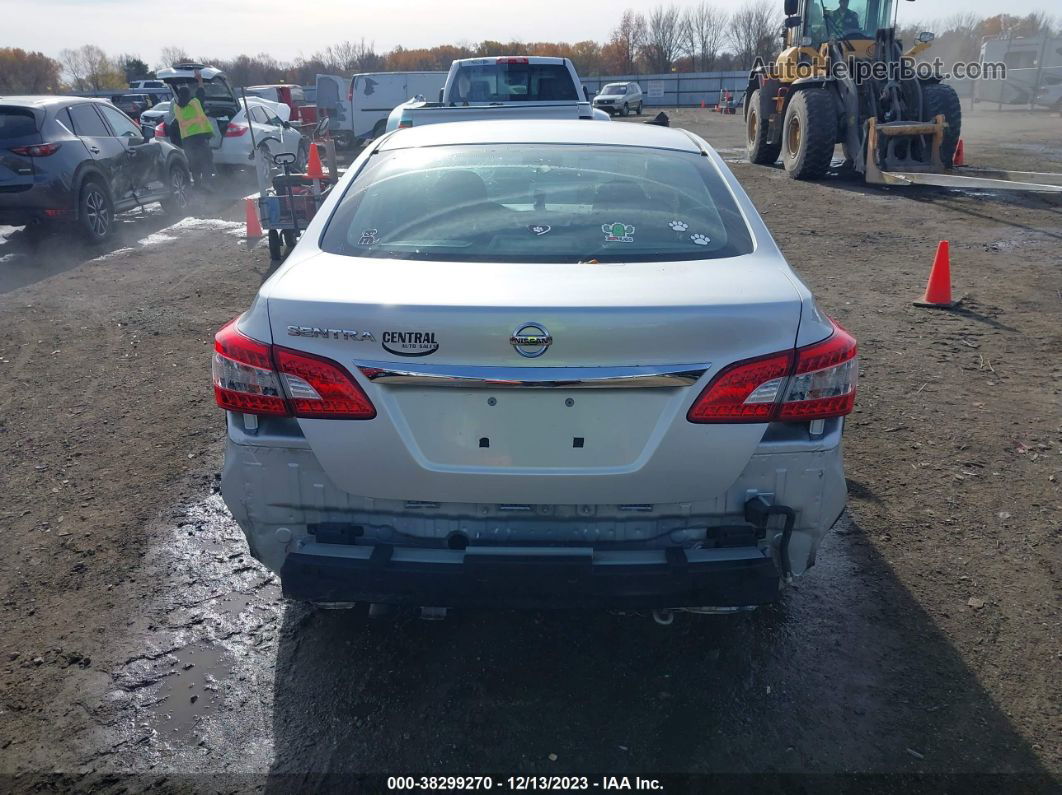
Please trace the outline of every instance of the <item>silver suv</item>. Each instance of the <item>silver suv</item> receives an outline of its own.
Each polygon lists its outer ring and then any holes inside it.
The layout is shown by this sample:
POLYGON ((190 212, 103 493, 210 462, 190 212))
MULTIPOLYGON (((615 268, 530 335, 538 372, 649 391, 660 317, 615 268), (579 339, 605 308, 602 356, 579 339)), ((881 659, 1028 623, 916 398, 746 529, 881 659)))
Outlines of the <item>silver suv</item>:
POLYGON ((606 84, 593 99, 593 107, 607 112, 611 115, 627 116, 632 112, 641 115, 643 106, 643 94, 639 84, 635 82, 620 82, 606 84))
POLYGON ((474 604, 528 606, 743 607, 772 601, 783 583, 812 566, 818 543, 846 506, 841 451, 843 417, 853 409, 857 372, 856 341, 817 308, 810 293, 786 263, 752 204, 720 157, 703 140, 684 131, 644 125, 589 125, 579 121, 481 121, 405 129, 386 135, 357 159, 316 216, 285 264, 263 285, 251 308, 217 333, 212 374, 216 400, 229 414, 222 494, 258 559, 279 574, 288 597, 328 603, 373 602, 439 607, 474 604))

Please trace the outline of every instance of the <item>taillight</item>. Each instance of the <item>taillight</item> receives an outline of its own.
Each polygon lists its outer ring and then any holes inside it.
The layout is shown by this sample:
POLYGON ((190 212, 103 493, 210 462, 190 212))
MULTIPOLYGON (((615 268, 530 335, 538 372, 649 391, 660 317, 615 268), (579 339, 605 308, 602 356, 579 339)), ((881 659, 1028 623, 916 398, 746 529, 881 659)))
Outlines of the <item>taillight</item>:
POLYGON ((44 144, 31 145, 13 148, 9 151, 19 155, 33 157, 46 157, 51 155, 58 151, 60 147, 60 143, 46 143, 44 144))
POLYGON ((243 124, 230 122, 227 127, 223 137, 230 138, 240 137, 248 133, 249 129, 249 126, 243 124))
POLYGON ((529 61, 528 57, 498 57, 495 63, 502 64, 528 64, 529 61))
POLYGON ((347 97, 349 103, 353 101, 353 81, 348 87, 348 93, 347 97))
POLYGON ((245 336, 236 329, 235 320, 222 328, 215 336, 215 351, 212 368, 216 403, 227 410, 253 414, 303 417, 307 418, 371 419, 377 415, 372 403, 346 370, 334 361, 302 352, 260 342, 245 336))
POLYGON ((855 339, 834 322, 834 333, 825 340, 805 347, 734 363, 717 374, 690 408, 686 419, 695 423, 733 423, 783 421, 806 421, 843 416, 853 411, 858 371, 857 346, 855 339))
POLYGON ((213 381, 216 401, 219 406, 228 410, 254 414, 288 416, 290 411, 282 391, 278 376, 273 367, 271 346, 242 335, 237 331, 234 320, 222 328, 215 336, 215 352, 212 365, 213 381))
POLYGON ((154 137, 165 137, 167 134, 167 129, 164 121, 158 123, 154 129, 154 137))

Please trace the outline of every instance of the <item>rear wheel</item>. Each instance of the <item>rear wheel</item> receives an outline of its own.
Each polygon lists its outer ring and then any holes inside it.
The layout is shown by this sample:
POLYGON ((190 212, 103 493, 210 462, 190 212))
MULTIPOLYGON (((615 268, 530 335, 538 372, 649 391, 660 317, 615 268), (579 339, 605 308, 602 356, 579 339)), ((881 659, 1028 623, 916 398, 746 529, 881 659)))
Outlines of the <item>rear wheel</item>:
POLYGON ((297 238, 294 230, 282 230, 282 239, 285 246, 289 253, 293 250, 297 243, 297 238))
POLYGON ((374 125, 372 133, 372 138, 377 138, 383 135, 386 130, 386 120, 382 119, 374 125))
POLYGON ((190 201, 189 191, 191 183, 189 171, 182 163, 174 163, 169 167, 167 187, 170 195, 159 203, 167 213, 184 213, 188 208, 190 201))
POLYGON ((762 118, 760 112, 760 90, 758 89, 752 93, 747 114, 747 157, 750 163, 765 165, 770 165, 776 163, 781 147, 781 143, 769 143, 767 139, 768 133, 768 121, 762 118))
POLYGON ((636 109, 636 115, 641 116, 643 111, 643 105, 640 101, 636 109))
POLYGON ((922 90, 925 121, 933 121, 937 115, 943 115, 947 124, 944 133, 940 150, 940 157, 945 167, 952 167, 955 150, 961 134, 961 105, 958 95, 951 86, 940 84, 922 84, 922 90))
POLYGON ((79 199, 79 222, 83 233, 90 242, 97 243, 105 241, 112 233, 114 220, 112 203, 107 192, 98 182, 89 181, 82 187, 79 199))
POLYGON ((791 101, 786 113, 783 127, 782 144, 783 163, 789 176, 794 179, 807 180, 819 179, 824 176, 832 160, 837 134, 837 122, 835 105, 832 95, 825 89, 807 89, 798 92, 791 101))

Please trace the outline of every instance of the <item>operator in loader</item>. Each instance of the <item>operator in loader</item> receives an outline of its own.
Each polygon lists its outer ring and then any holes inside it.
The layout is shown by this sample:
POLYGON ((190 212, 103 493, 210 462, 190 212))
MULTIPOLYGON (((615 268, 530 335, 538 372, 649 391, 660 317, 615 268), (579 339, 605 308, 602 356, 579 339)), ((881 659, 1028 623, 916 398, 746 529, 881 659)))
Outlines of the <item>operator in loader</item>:
POLYGON ((194 184, 199 188, 207 190, 207 181, 213 173, 213 161, 211 145, 214 128, 203 107, 205 96, 202 78, 198 70, 194 73, 199 84, 193 97, 188 86, 179 86, 173 110, 180 138, 179 145, 185 150, 194 184))
POLYGON ((861 24, 857 13, 849 8, 849 0, 839 0, 839 7, 835 10, 827 12, 827 24, 832 35, 841 37, 850 32, 861 31, 861 24))

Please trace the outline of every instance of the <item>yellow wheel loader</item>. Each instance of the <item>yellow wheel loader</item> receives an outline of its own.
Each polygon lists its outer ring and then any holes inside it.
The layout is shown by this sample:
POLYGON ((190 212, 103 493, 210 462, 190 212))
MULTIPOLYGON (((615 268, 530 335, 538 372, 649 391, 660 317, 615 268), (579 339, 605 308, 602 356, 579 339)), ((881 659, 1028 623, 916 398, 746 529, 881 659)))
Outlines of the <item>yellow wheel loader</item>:
POLYGON ((873 183, 888 183, 885 174, 933 174, 950 168, 961 129, 961 108, 957 93, 933 74, 916 72, 914 56, 928 47, 933 34, 921 34, 917 43, 905 52, 897 39, 893 0, 784 0, 785 21, 784 48, 773 64, 758 63, 752 68, 745 96, 748 160, 757 164, 773 164, 781 156, 786 171, 793 179, 810 180, 822 178, 831 164, 836 144, 842 144, 846 163, 873 183))

